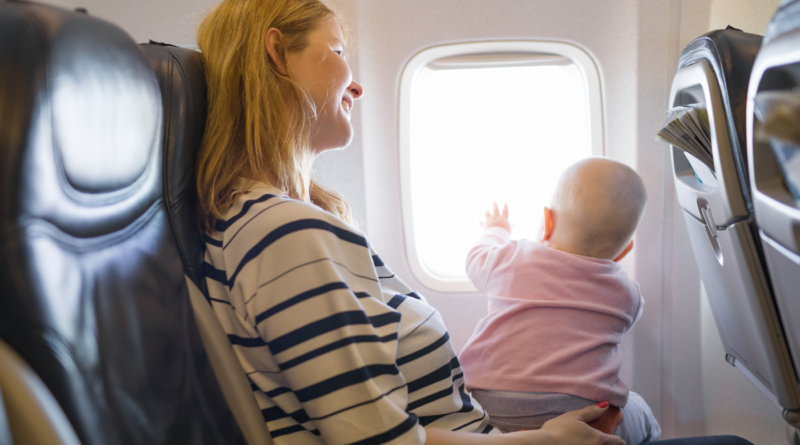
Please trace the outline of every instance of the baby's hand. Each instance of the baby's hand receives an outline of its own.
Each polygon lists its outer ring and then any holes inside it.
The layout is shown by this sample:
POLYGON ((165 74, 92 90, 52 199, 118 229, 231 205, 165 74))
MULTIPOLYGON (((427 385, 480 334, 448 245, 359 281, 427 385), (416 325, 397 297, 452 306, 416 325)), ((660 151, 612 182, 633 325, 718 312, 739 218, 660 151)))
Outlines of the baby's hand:
POLYGON ((493 205, 493 212, 490 214, 489 210, 485 214, 485 221, 480 222, 481 227, 485 230, 491 227, 500 227, 505 229, 509 232, 511 232, 511 224, 508 217, 509 212, 507 204, 504 205, 502 213, 500 213, 496 201, 493 205))

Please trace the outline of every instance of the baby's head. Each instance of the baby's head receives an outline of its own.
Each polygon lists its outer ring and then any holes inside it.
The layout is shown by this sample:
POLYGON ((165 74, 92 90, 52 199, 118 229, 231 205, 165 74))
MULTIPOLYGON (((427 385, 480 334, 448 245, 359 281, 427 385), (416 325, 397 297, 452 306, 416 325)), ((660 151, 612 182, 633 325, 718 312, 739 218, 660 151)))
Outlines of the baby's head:
POLYGON ((545 222, 543 243, 553 248, 575 254, 618 261, 632 248, 632 237, 645 209, 646 201, 646 191, 642 180, 634 170, 624 164, 604 158, 590 158, 578 162, 567 168, 560 178, 549 209, 545 207, 545 222))

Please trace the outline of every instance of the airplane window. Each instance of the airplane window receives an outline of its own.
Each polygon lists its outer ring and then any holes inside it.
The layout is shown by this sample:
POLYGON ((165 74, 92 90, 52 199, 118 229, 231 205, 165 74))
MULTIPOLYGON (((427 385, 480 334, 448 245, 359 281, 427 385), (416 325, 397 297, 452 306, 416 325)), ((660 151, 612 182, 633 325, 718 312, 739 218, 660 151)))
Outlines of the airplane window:
POLYGON ((478 222, 495 199, 499 204, 508 203, 514 227, 512 237, 535 239, 543 208, 548 202, 558 176, 565 167, 582 158, 602 154, 602 138, 599 131, 599 89, 595 66, 584 52, 570 45, 568 54, 557 44, 543 48, 531 41, 523 52, 519 47, 490 50, 473 47, 480 44, 451 45, 449 55, 439 47, 415 64, 413 60, 405 70, 401 95, 401 169, 406 246, 413 273, 425 285, 439 291, 475 291, 465 274, 464 261, 470 247, 482 232, 478 222), (576 50, 586 57, 576 61, 576 50), (595 77, 587 76, 587 63, 595 77), (597 88, 596 95, 589 94, 593 87, 597 88))

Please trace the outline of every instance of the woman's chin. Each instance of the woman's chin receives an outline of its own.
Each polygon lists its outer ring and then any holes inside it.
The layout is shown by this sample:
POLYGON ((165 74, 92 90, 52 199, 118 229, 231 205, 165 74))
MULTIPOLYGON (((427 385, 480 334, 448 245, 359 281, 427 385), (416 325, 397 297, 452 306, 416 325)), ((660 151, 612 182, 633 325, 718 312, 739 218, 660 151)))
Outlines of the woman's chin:
POLYGON ((321 154, 325 152, 332 151, 342 150, 349 146, 352 140, 352 132, 347 135, 347 136, 340 139, 334 140, 320 141, 320 143, 312 144, 312 151, 317 155, 321 154))
POLYGON ((350 144, 353 138, 353 129, 349 121, 339 123, 335 128, 321 128, 316 137, 312 137, 312 151, 317 155, 327 151, 344 149, 350 144))

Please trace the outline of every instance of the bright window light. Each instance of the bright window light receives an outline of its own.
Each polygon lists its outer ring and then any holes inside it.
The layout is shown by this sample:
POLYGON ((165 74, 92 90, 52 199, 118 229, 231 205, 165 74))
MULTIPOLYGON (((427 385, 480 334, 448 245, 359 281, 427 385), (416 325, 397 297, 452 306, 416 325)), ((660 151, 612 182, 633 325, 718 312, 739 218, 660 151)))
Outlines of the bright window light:
POLYGON ((602 147, 593 133, 592 104, 584 68, 559 53, 526 55, 517 53, 465 55, 457 53, 429 60, 417 68, 410 86, 402 112, 407 124, 400 129, 407 132, 401 144, 406 241, 413 273, 426 285, 440 291, 474 291, 466 277, 464 262, 470 247, 482 232, 478 222, 494 201, 509 204, 514 238, 536 239, 544 207, 548 204, 558 177, 567 166, 586 157, 602 154, 602 147))

